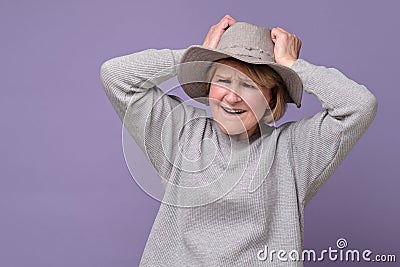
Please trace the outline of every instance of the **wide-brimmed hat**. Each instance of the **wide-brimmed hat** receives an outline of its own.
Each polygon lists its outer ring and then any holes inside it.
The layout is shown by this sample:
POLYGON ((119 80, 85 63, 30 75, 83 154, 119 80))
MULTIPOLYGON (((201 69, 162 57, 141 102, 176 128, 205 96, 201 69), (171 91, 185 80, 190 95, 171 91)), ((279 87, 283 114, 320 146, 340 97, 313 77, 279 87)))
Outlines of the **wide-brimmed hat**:
POLYGON ((259 26, 244 22, 236 22, 225 31, 215 49, 197 45, 190 46, 183 55, 181 62, 182 63, 178 68, 178 73, 177 77, 182 87, 188 96, 201 103, 208 104, 208 84, 207 73, 210 67, 211 62, 231 57, 247 63, 256 64, 265 64, 272 68, 280 75, 284 82, 290 97, 286 102, 295 103, 298 108, 300 108, 303 88, 301 80, 297 73, 290 68, 276 63, 274 59, 274 44, 271 39, 270 28, 259 26))

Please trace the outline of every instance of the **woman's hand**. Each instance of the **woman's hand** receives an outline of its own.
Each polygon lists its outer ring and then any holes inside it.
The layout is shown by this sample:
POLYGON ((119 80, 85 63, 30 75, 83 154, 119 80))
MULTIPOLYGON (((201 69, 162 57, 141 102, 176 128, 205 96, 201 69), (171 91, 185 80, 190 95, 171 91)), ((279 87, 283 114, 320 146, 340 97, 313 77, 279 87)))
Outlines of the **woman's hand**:
POLYGON ((276 63, 283 65, 290 68, 299 57, 300 50, 302 43, 300 39, 294 34, 292 34, 279 27, 271 29, 271 38, 274 43, 274 51, 275 59, 276 63))
POLYGON ((211 27, 203 43, 203 46, 210 48, 216 48, 219 42, 221 37, 227 28, 237 22, 236 21, 236 20, 228 14, 227 14, 216 24, 212 26, 211 27))

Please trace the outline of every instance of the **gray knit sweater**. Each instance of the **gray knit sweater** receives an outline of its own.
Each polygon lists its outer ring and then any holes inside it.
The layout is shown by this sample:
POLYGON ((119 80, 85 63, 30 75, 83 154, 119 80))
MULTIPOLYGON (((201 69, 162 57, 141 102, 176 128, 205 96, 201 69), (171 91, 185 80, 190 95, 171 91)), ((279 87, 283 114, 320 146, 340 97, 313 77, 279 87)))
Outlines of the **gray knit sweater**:
POLYGON ((205 110, 182 103, 181 99, 166 94, 156 85, 178 74, 175 65, 179 63, 184 50, 157 50, 151 49, 105 61, 101 68, 101 79, 106 93, 118 115, 135 141, 146 154, 165 185, 166 192, 148 239, 140 264, 144 266, 303 266, 301 261, 292 261, 286 253, 286 261, 268 258, 263 261, 261 250, 283 250, 288 253, 295 250, 301 254, 303 247, 304 211, 305 206, 337 168, 374 119, 377 109, 376 99, 365 87, 354 82, 335 69, 313 65, 299 58, 292 67, 302 79, 305 91, 316 96, 323 106, 322 111, 308 118, 274 127, 264 124, 260 133, 251 137, 249 142, 235 141, 223 134, 212 119, 207 117, 205 110))

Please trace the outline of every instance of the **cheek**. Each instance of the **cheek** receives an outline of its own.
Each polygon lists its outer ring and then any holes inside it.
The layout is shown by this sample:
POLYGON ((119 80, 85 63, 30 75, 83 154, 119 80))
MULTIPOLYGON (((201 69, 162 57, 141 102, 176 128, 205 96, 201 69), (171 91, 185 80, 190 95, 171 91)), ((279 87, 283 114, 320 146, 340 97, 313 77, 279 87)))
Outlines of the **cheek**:
POLYGON ((221 94, 219 87, 214 85, 210 85, 209 93, 209 97, 211 98, 218 99, 220 98, 221 94))
POLYGON ((210 101, 210 104, 213 104, 211 103, 217 104, 222 101, 223 98, 225 94, 225 89, 215 85, 211 85, 210 87, 209 94, 208 96, 210 100, 217 100, 215 101, 210 101))
POLYGON ((266 99, 264 95, 260 92, 255 92, 245 96, 244 99, 248 108, 258 115, 260 114, 264 114, 265 111, 268 106, 268 99, 266 99))

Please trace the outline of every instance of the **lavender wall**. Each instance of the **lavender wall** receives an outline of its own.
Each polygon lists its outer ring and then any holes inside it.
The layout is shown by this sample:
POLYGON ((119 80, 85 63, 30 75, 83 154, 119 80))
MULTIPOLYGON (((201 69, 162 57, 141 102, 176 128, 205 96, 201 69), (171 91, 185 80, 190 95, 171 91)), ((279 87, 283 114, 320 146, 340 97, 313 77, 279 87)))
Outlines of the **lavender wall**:
MULTIPOLYGON (((0 5, 0 73, 1 77, 0 104, 1 137, 0 144, 0 266, 14 267, 31 266, 108 266, 137 266, 158 208, 159 203, 148 196, 135 184, 125 164, 121 142, 121 124, 102 90, 99 78, 99 69, 102 62, 110 58, 149 48, 183 48, 193 44, 200 44, 210 25, 227 13, 240 20, 271 27, 280 26, 297 34, 303 41, 302 57, 316 64, 336 67, 353 79, 366 85, 376 96, 379 102, 379 109, 375 121, 336 173, 313 200, 306 209, 305 247, 320 250, 333 246, 338 238, 345 237, 351 248, 370 249, 377 253, 396 253, 400 257, 400 232, 398 156, 399 143, 398 102, 400 95, 397 80, 399 76, 399 4, 395 1, 317 1, 197 1, 92 1, 12 1, 1 0, 0 5)), ((305 95, 302 111, 291 109, 285 120, 297 119, 314 113, 320 109, 319 103, 311 96, 305 95)), ((339 263, 308 263, 306 266, 335 265, 339 263)))

